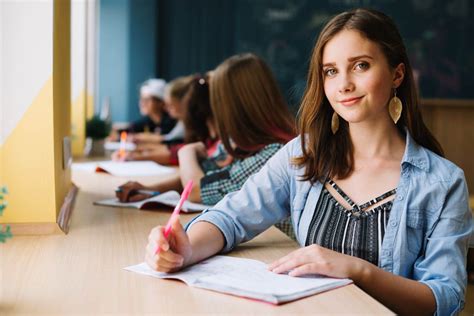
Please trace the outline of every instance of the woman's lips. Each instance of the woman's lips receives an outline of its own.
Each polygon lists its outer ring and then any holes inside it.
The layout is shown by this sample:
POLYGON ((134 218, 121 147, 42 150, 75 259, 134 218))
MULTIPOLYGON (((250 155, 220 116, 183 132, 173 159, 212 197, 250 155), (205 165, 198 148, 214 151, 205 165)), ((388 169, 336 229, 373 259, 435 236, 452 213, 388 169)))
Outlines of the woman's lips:
POLYGON ((343 99, 338 102, 345 106, 350 106, 354 105, 359 102, 362 98, 363 96, 359 97, 358 97, 343 99))

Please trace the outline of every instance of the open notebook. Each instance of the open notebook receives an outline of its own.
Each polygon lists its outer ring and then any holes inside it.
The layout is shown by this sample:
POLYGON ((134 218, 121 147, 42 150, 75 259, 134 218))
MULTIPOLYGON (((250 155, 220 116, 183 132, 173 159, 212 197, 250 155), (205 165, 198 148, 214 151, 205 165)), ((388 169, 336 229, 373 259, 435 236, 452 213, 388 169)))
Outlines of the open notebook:
POLYGON ((315 294, 337 288, 352 283, 351 279, 342 279, 328 278, 314 275, 305 277, 293 277, 283 274, 276 274, 267 270, 265 263, 256 260, 223 256, 215 256, 175 273, 163 273, 154 271, 145 263, 124 268, 126 270, 163 279, 178 279, 190 286, 211 290, 243 297, 255 299, 275 304, 279 304, 295 300, 315 294))
MULTIPOLYGON (((174 207, 178 204, 180 198, 180 194, 175 191, 169 191, 164 193, 163 193, 138 202, 129 202, 125 203, 119 202, 117 198, 108 199, 95 202, 93 203, 96 205, 118 207, 131 208, 135 208, 144 210, 157 209, 163 206, 163 205, 167 206, 174 207)), ((187 201, 185 201, 181 209, 184 213, 198 212, 211 207, 211 206, 202 204, 194 203, 187 201)))
POLYGON ((168 175, 176 172, 174 168, 163 166, 152 161, 128 161, 124 162, 110 161, 101 161, 99 162, 73 163, 72 169, 77 170, 81 170, 91 172, 106 172, 112 175, 125 177, 134 176, 155 176, 168 175))

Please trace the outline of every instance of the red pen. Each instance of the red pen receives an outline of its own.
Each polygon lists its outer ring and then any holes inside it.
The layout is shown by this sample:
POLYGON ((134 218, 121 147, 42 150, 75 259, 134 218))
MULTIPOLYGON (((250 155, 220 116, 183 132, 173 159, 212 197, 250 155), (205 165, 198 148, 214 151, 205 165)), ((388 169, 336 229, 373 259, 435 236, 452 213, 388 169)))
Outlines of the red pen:
MULTIPOLYGON (((193 184, 193 180, 189 180, 184 189, 181 195, 180 199, 173 212, 165 227, 164 232, 164 237, 167 239, 171 231, 172 225, 174 221, 178 219, 181 208, 184 202, 187 200, 190 193, 192 189, 193 184)), ((154 254, 158 254, 161 250, 159 246, 154 254)))

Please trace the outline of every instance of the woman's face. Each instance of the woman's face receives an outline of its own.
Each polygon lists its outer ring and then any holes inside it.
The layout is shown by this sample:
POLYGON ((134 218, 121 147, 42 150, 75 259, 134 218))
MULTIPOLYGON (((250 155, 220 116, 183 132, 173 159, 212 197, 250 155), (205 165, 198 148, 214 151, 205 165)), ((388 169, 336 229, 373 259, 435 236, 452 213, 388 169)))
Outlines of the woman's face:
POLYGON ((325 46, 322 57, 324 80, 324 92, 334 110, 345 120, 351 123, 368 122, 383 119, 389 119, 388 108, 388 102, 394 88, 398 87, 403 79, 404 67, 402 63, 394 71, 389 65, 387 59, 378 45, 364 37, 359 32, 352 30, 343 30, 334 36, 325 46))
POLYGON ((174 97, 167 95, 165 98, 166 108, 169 114, 172 118, 180 120, 184 119, 184 118, 186 111, 186 106, 189 99, 188 95, 186 95, 180 100, 174 97))

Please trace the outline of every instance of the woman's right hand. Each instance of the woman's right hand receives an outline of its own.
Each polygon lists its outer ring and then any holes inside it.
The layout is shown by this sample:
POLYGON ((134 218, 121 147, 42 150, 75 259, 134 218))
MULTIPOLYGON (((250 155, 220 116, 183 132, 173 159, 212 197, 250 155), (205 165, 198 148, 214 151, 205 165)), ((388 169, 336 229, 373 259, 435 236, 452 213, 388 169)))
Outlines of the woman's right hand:
POLYGON ((136 195, 133 191, 144 189, 146 189, 146 187, 138 182, 132 181, 130 181, 118 187, 116 191, 115 190, 116 196, 120 202, 124 203, 125 202, 133 202, 140 201, 142 200, 150 197, 150 195, 146 194, 136 193, 136 195))
POLYGON ((184 230, 178 219, 172 224, 172 228, 167 240, 164 235, 165 226, 158 226, 153 228, 148 238, 148 242, 146 249, 145 261, 153 270, 166 273, 173 272, 180 270, 189 264, 191 259, 192 251, 191 245, 188 236, 184 230), (157 249, 161 250, 157 253, 157 249))

